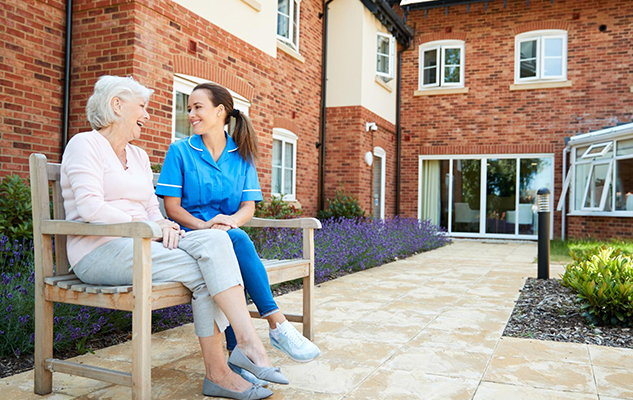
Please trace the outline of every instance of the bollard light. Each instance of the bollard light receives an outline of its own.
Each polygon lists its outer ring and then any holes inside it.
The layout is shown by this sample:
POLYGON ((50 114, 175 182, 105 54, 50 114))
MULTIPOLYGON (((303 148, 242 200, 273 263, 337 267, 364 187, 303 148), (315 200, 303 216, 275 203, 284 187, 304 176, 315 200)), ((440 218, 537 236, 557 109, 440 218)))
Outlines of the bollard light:
POLYGON ((550 191, 546 188, 542 188, 537 191, 538 228, 538 271, 537 275, 538 279, 549 279, 550 240, 550 191))

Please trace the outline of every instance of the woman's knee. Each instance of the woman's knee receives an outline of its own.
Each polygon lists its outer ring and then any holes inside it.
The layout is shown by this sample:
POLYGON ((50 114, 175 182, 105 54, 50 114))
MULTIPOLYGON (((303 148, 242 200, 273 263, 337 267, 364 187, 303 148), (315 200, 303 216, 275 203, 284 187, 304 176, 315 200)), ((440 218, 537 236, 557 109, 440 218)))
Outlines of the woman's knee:
POLYGON ((232 229, 228 231, 228 234, 233 244, 233 246, 238 246, 251 245, 252 243, 251 239, 250 238, 246 232, 239 228, 235 228, 237 229, 232 229))

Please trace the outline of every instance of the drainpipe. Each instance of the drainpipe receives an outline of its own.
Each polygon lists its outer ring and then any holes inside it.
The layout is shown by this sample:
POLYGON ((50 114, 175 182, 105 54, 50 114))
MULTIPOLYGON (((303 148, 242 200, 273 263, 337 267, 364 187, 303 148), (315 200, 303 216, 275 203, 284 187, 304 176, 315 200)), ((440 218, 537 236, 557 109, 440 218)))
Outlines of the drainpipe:
POLYGON ((319 160, 319 174, 318 197, 318 210, 323 210, 325 207, 325 190, 324 186, 325 182, 325 147, 326 133, 326 95, 327 73, 327 49, 328 27, 328 19, 329 5, 333 0, 327 0, 324 5, 323 23, 322 66, 321 87, 322 95, 321 99, 320 122, 320 138, 316 145, 320 149, 319 160))
POLYGON ((69 107, 70 87, 71 65, 71 59, 72 49, 71 45, 72 37, 72 12, 73 4, 72 0, 67 0, 66 27, 65 62, 65 68, 63 81, 64 81, 63 115, 62 128, 62 141, 61 145, 62 155, 68 141, 69 119, 69 107))
MULTIPOLYGON (((566 201, 562 200, 562 207, 561 212, 562 210, 561 221, 561 239, 565 241, 566 235, 566 201)), ((563 186, 566 179, 567 163, 567 155, 570 151, 569 147, 566 146, 563 150, 562 157, 562 180, 563 186)), ((567 194, 564 195, 567 196, 567 194)), ((569 188, 568 191, 569 193, 569 188)))
MULTIPOLYGON (((398 77, 397 86, 397 91, 396 98, 397 96, 396 107, 397 107, 396 118, 397 153, 396 156, 397 163, 396 170, 396 215, 400 215, 401 211, 400 202, 401 180, 401 102, 401 87, 402 79, 401 75, 402 67, 402 53, 409 48, 410 44, 409 39, 406 46, 400 51, 398 51, 397 73, 398 77)), ((404 11, 403 21, 406 25, 407 15, 409 11, 409 6, 404 11)))

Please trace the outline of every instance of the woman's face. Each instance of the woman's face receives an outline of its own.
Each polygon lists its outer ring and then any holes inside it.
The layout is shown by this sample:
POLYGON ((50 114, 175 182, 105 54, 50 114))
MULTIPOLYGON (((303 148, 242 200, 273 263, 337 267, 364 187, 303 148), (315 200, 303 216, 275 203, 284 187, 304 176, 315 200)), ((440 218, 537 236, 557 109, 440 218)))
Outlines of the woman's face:
POLYGON ((200 135, 211 132, 217 129, 218 125, 223 130, 225 118, 225 109, 223 105, 214 106, 205 90, 195 90, 189 97, 188 104, 189 120, 192 125, 194 134, 200 135))
POLYGON ((122 132, 130 132, 127 142, 128 141, 139 139, 141 134, 141 130, 144 125, 150 118, 146 108, 146 104, 144 100, 140 98, 137 98, 132 100, 126 100, 118 99, 121 101, 119 122, 123 128, 122 132))

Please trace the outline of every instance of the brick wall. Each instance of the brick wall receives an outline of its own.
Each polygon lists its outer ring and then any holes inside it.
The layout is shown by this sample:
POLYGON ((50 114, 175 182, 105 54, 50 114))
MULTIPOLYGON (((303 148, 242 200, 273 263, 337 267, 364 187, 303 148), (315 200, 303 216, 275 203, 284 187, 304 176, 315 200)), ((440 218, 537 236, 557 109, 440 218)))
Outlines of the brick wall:
POLYGON ((385 162, 385 217, 395 216, 395 193, 396 159, 395 126, 362 106, 351 106, 347 107, 328 107, 326 120, 325 195, 326 199, 332 199, 338 189, 358 197, 361 206, 368 214, 372 214, 373 184, 373 169, 376 165, 369 166, 365 163, 364 158, 365 153, 377 147, 383 148, 387 154, 385 162), (377 131, 366 131, 366 122, 375 122, 377 126, 377 131))
MULTIPOLYGON (((429 10, 425 18, 425 11, 411 11, 406 22, 415 29, 414 45, 403 54, 402 110, 403 140, 402 183, 402 212, 409 216, 417 216, 418 154, 555 153, 555 196, 560 195, 562 152, 565 137, 630 121, 633 113, 633 72, 630 67, 633 56, 631 21, 633 17, 633 2, 621 2, 577 0, 537 1, 508 0, 504 9, 504 2, 488 2, 486 11, 484 3, 449 7, 447 16, 444 8, 429 10), (566 29, 568 33, 568 78, 572 83, 572 87, 532 90, 510 91, 509 86, 514 83, 514 63, 515 35, 534 29, 566 29), (470 89, 468 93, 437 96, 414 96, 414 91, 418 89, 419 45, 429 40, 458 39, 465 41, 465 86, 470 89), (606 32, 600 32, 598 27, 604 23, 607 27, 606 32)), ((560 235, 560 213, 555 215, 555 234, 560 235)))
POLYGON ((584 239, 597 239, 616 238, 631 239, 633 236, 633 224, 631 218, 623 217, 619 218, 611 217, 607 217, 567 216, 567 230, 566 234, 569 238, 584 239))
POLYGON ((28 156, 33 152, 42 152, 48 154, 53 161, 59 161, 61 148, 61 116, 62 112, 64 55, 65 9, 65 1, 6 0, 0 3, 0 41, 2 48, 0 55, 0 176, 16 173, 24 177, 28 177, 28 156))

